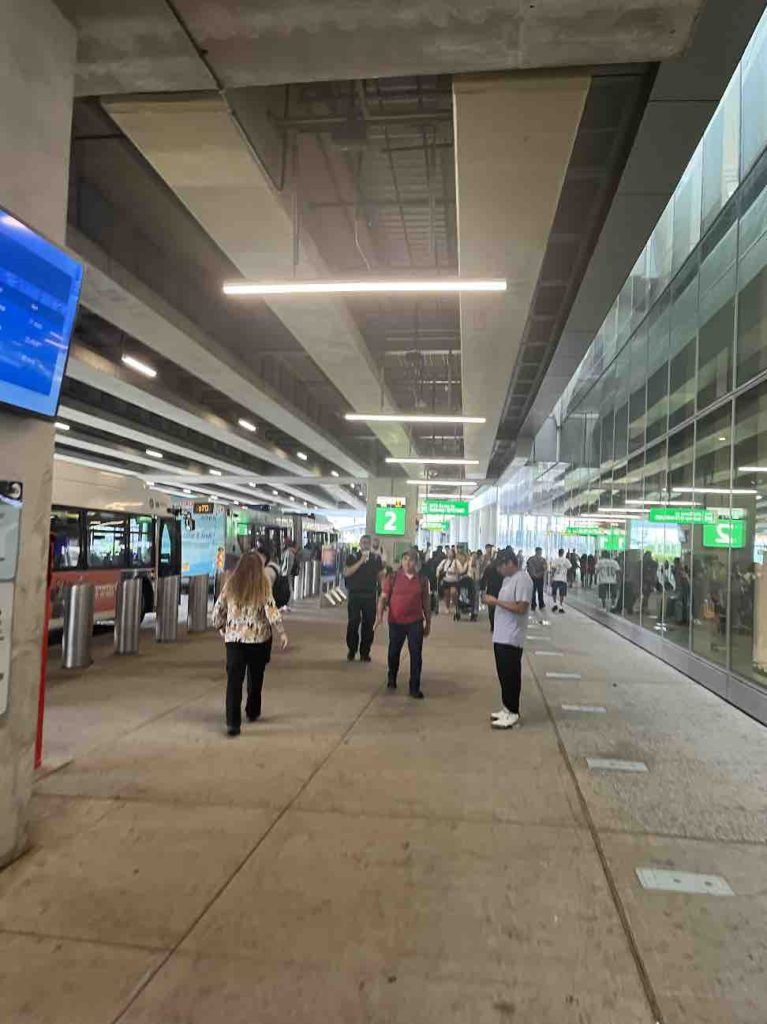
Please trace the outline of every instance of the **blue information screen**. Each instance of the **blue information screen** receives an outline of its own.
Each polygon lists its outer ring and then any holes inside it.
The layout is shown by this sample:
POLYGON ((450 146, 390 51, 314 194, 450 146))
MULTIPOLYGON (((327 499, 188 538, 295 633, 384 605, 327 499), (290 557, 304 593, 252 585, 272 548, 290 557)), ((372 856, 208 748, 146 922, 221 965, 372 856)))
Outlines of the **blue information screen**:
POLYGON ((81 264, 9 214, 0 209, 0 403, 47 417, 55 417, 78 303, 83 273, 81 264))

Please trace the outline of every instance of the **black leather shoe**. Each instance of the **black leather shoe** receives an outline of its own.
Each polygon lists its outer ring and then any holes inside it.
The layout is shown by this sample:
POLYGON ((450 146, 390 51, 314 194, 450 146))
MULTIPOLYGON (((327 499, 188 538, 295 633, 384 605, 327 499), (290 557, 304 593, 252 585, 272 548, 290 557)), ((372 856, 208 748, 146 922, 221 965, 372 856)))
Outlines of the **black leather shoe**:
POLYGON ((424 693, 420 690, 414 691, 410 690, 409 696, 414 699, 420 700, 424 700, 424 693))
POLYGON ((387 681, 387 688, 392 690, 397 688, 397 684, 395 679, 389 678, 387 681))
POLYGON ((365 655, 361 655, 359 659, 363 662, 371 662, 372 660, 370 653, 365 655))
POLYGON ((260 713, 256 715, 247 714, 247 721, 250 723, 254 723, 258 721, 260 717, 260 713))
POLYGON ((347 654, 347 660, 351 662, 355 659, 355 652, 349 651, 347 654))
POLYGON ((241 731, 240 727, 235 727, 231 726, 227 728, 227 735, 230 737, 234 737, 239 736, 241 731))

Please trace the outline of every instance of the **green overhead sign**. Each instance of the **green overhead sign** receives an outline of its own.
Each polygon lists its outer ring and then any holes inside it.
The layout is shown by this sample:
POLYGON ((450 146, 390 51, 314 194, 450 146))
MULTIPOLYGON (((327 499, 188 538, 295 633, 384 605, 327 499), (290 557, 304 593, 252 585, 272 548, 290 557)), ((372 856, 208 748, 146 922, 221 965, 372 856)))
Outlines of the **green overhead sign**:
POLYGON ((611 551, 624 551, 626 544, 625 532, 619 531, 610 531, 604 538, 601 544, 604 550, 611 551))
POLYGON ((703 546, 711 548, 744 548, 746 544, 746 522, 742 520, 723 520, 713 524, 704 524, 703 529, 703 546))
POLYGON ((592 537, 601 537, 606 531, 600 527, 594 526, 588 526, 576 527, 572 526, 565 528, 564 535, 569 536, 592 537))
POLYGON ((447 532, 449 529, 449 520, 429 520, 421 523, 423 529, 430 532, 447 532))
POLYGON ((745 520, 746 510, 741 508, 706 508, 684 507, 675 508, 663 507, 649 507, 649 522, 660 524, 695 525, 707 525, 715 524, 723 520, 745 520))
POLYGON ((394 497, 380 496, 376 499, 375 522, 375 534, 386 536, 403 536, 406 532, 407 509, 405 497, 394 497))
POLYGON ((437 499, 424 499, 422 505, 422 512, 426 514, 433 514, 445 516, 454 516, 465 517, 469 515, 469 502, 461 500, 437 499))

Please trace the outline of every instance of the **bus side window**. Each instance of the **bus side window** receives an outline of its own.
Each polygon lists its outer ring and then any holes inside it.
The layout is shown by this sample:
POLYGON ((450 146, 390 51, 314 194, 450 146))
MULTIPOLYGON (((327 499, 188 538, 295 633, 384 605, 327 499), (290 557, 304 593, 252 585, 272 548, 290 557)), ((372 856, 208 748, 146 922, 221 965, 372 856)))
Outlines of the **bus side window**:
POLYGON ((92 569, 120 569, 126 567, 126 518, 119 515, 97 512, 87 512, 87 566, 92 569))
POLYGON ((51 533, 53 537, 53 571, 59 571, 78 567, 80 563, 81 548, 82 544, 80 514, 76 511, 54 510, 51 516, 51 533))
POLYGON ((129 559, 131 568, 152 568, 154 564, 154 519, 149 516, 131 516, 129 520, 129 559))

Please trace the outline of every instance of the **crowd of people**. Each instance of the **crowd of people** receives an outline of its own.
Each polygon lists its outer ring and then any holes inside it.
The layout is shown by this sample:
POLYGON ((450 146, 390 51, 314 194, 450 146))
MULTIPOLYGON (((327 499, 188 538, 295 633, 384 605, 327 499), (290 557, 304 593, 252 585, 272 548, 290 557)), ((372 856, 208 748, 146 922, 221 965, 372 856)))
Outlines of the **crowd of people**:
MULTIPOLYGON (((409 657, 408 692, 412 699, 422 700, 423 645, 442 600, 445 612, 457 621, 464 614, 476 621, 481 603, 487 607, 503 707, 490 718, 493 728, 510 729, 519 722, 522 656, 530 613, 546 609, 546 580, 548 576, 553 613, 564 614, 568 588, 578 581, 587 589, 595 585, 604 608, 614 597, 622 567, 607 551, 597 557, 560 549, 549 564, 540 546, 526 559, 509 547, 499 551, 488 543, 483 550, 467 551, 455 546, 422 551, 415 547, 404 550, 397 566, 387 565, 371 535, 364 535, 345 560, 343 575, 348 593, 346 639, 347 661, 370 662, 376 630, 388 621, 387 688, 397 690, 402 649, 407 642, 409 657)), ((243 686, 247 677, 245 715, 253 723, 260 717, 263 684, 275 636, 282 651, 289 645, 282 614, 289 609, 290 581, 300 563, 301 551, 290 542, 278 561, 267 540, 260 540, 252 551, 244 553, 226 581, 214 607, 213 624, 223 635, 226 647, 226 722, 228 736, 240 735, 243 686)))

